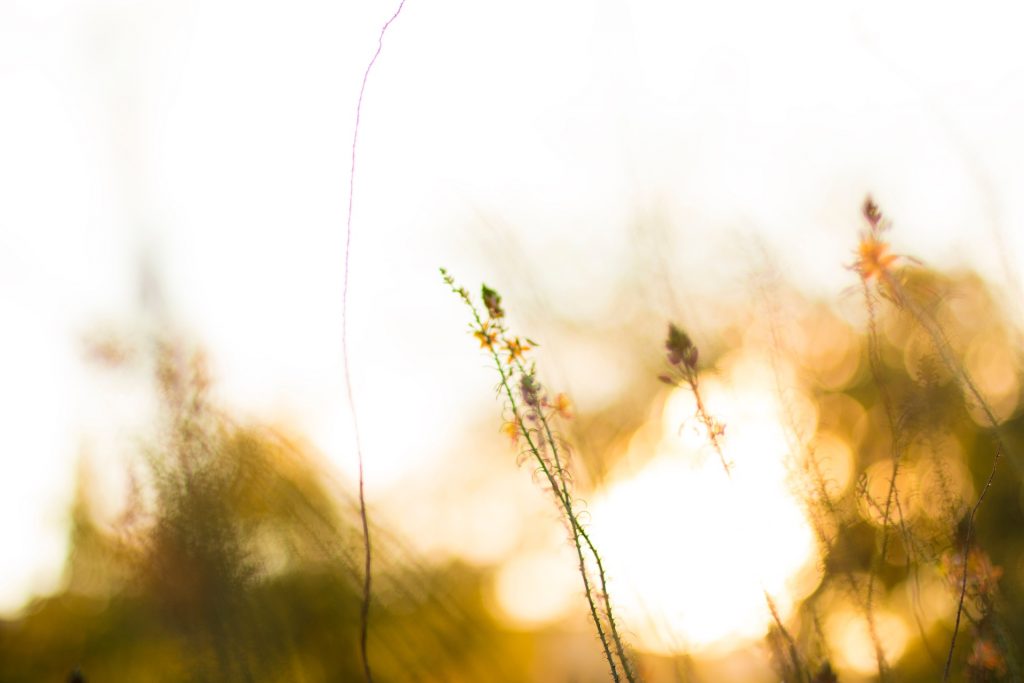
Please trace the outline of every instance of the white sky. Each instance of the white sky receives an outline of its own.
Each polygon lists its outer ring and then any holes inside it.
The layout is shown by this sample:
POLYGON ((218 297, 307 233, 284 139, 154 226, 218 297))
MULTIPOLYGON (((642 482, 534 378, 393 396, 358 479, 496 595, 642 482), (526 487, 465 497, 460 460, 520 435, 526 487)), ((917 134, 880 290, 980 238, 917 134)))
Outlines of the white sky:
MULTIPOLYGON (((850 262, 860 199, 871 190, 896 221, 895 246, 939 266, 973 264, 1006 281, 1001 255, 1015 273, 1024 257, 1024 131, 1024 58, 1015 3, 721 1, 715 2, 410 0, 390 31, 366 92, 357 171, 351 300, 352 350, 372 493, 427 465, 493 384, 464 337, 464 314, 441 284, 435 269, 446 264, 468 286, 493 277, 481 255, 480 221, 500 226, 524 245, 551 298, 573 302, 604 291, 636 217, 653 211, 669 217, 675 240, 666 260, 696 296, 723 287, 752 240, 770 244, 796 282, 831 296, 852 283, 839 264, 850 262)), ((77 340, 95 324, 129 322, 137 313, 140 254, 152 254, 174 321, 207 347, 228 405, 257 416, 289 415, 347 473, 354 468, 340 372, 340 298, 349 155, 357 89, 392 0, 260 2, 233 0, 5 0, 0 3, 0 320, 0 431, 6 448, 0 478, 0 610, 15 608, 31 593, 53 587, 63 559, 66 509, 77 456, 133 414, 132 400, 84 366, 77 340)))

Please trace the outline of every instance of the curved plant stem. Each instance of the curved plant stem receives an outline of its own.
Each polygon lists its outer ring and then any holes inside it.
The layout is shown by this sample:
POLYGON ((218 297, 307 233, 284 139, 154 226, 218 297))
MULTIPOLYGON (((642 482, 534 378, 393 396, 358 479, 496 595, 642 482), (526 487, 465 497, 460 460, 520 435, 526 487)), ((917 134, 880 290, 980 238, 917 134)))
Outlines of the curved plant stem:
POLYGON ((883 375, 881 353, 879 345, 875 304, 867 279, 862 276, 861 281, 868 318, 868 359, 870 370, 879 394, 883 409, 890 431, 892 468, 887 488, 886 498, 882 507, 882 542, 880 551, 868 576, 866 607, 869 635, 875 650, 880 680, 884 680, 888 667, 874 617, 874 604, 875 574, 884 565, 888 549, 893 501, 895 497, 901 456, 899 427, 888 388, 883 375))
MULTIPOLYGON (((536 411, 544 425, 548 442, 552 446, 554 458, 554 468, 547 462, 541 453, 541 446, 535 440, 516 399, 511 382, 511 371, 507 371, 493 343, 487 343, 486 347, 499 374, 501 388, 510 406, 517 429, 524 437, 527 447, 547 481, 562 513, 568 522, 573 540, 588 607, 614 683, 621 683, 621 675, 609 642, 609 636, 602 621, 587 568, 586 555, 581 538, 585 540, 598 566, 602 590, 610 625, 614 629, 603 566, 593 544, 586 533, 573 509, 564 470, 557 452, 556 442, 541 411, 536 411)), ((484 331, 487 326, 466 291, 455 286, 450 276, 442 269, 445 280, 471 310, 477 330, 484 331)), ((636 683, 629 666, 616 629, 615 640, 620 662, 626 673, 628 683, 636 683)), ((516 364, 520 372, 526 374, 521 362, 516 364)))
POLYGON ((400 0, 398 7, 381 29, 376 50, 364 71, 356 107, 352 142, 345 244, 342 304, 342 350, 345 385, 353 428, 358 464, 358 499, 364 545, 364 575, 360 613, 360 653, 365 681, 371 683, 373 679, 367 650, 372 581, 372 548, 365 497, 365 486, 364 467, 359 427, 353 393, 350 370, 350 358, 348 344, 348 299, 354 193, 358 137, 363 99, 370 73, 382 49, 384 35, 391 23, 397 18, 406 1, 400 0))
MULTIPOLYGON (((541 423, 544 429, 547 442, 552 451, 556 473, 561 484, 562 498, 566 513, 572 524, 576 545, 579 545, 579 538, 583 539, 591 553, 597 567, 601 591, 612 639, 616 647, 616 651, 627 679, 631 683, 635 683, 635 679, 615 620, 607 586, 606 574, 601 557, 589 535, 579 522, 577 514, 573 511, 571 499, 560 458, 557 441, 554 437, 547 418, 542 411, 538 411, 541 423)), ((520 372, 526 371, 519 363, 520 372)))
MULTIPOLYGON (((719 422, 707 411, 700 389, 698 373, 695 362, 693 365, 684 364, 683 375, 695 399, 697 417, 705 428, 709 441, 718 457, 729 482, 735 485, 732 473, 732 466, 726 458, 722 444, 722 428, 719 422)), ((801 682, 805 677, 805 670, 798 652, 795 641, 780 617, 776 604, 767 589, 762 584, 762 590, 767 606, 775 624, 786 643, 788 651, 794 669, 794 673, 801 682)))
MULTIPOLYGON (((791 403, 786 398, 778 359, 783 347, 775 317, 776 313, 772 300, 766 296, 765 306, 769 311, 768 323, 772 349, 770 359, 776 393, 779 397, 788 434, 787 441, 793 454, 803 452, 806 459, 805 474, 809 479, 809 491, 806 502, 814 531, 822 548, 829 548, 833 543, 822 524, 816 518, 818 514, 826 515, 839 526, 840 516, 831 495, 816 451, 811 443, 804 444, 805 436, 800 428, 791 403), (813 495, 819 498, 818 509, 814 509, 813 495)), ((765 590, 765 596, 777 624, 790 645, 795 648, 792 637, 784 629, 770 595, 765 590)), ((856 578, 849 569, 843 569, 841 573, 853 595, 859 595, 860 591, 856 578)), ((826 639, 821 629, 818 616, 815 610, 813 622, 819 642, 824 643, 826 639)), ((796 664, 800 662, 798 649, 791 649, 791 656, 796 664)), ((810 676, 810 672, 805 670, 805 675, 810 676)), ((842 536, 837 541, 842 542, 842 536)))
POLYGON ((887 271, 882 274, 883 280, 892 293, 897 304, 906 309, 929 336, 947 369, 953 374, 962 391, 969 396, 982 411, 991 430, 996 449, 988 478, 968 517, 962 557, 962 576, 954 627, 943 673, 943 682, 948 680, 967 589, 968 557, 976 513, 992 483, 1002 455, 1007 452, 1000 433, 999 422, 987 400, 983 397, 967 370, 953 353, 952 348, 938 322, 911 297, 907 295, 898 281, 892 274, 887 271))
POLYGON ((537 462, 560 504, 570 523, 586 598, 613 680, 617 683, 621 681, 599 613, 594 598, 589 576, 587 572, 585 556, 580 542, 579 523, 572 512, 571 501, 568 495, 563 493, 564 479, 561 486, 537 447, 514 398, 508 376, 497 354, 492 347, 491 352, 501 379, 501 384, 511 405, 519 429, 526 439, 528 447, 537 462))
POLYGON ((953 632, 949 649, 947 655, 943 676, 943 683, 948 681, 964 603, 967 587, 968 565, 968 557, 972 535, 974 518, 982 502, 994 479, 1000 457, 999 451, 997 451, 986 483, 970 512, 962 555, 962 573, 960 591, 953 632))
POLYGON ((728 478, 732 480, 731 466, 725 457, 721 442, 721 433, 718 425, 714 419, 707 411, 698 384, 696 372, 690 372, 687 378, 690 388, 695 400, 697 414, 706 431, 713 448, 720 459, 721 464, 728 478))
MULTIPOLYGON (((969 397, 982 412, 991 430, 996 449, 988 479, 969 515, 962 554, 962 575, 954 627, 943 673, 943 682, 948 680, 967 590, 968 558, 976 514, 993 480, 1003 453, 1007 452, 999 431, 999 422, 987 400, 983 397, 967 370, 954 354, 951 345, 941 327, 931 314, 903 289, 902 285, 889 269, 881 269, 878 273, 880 281, 884 284, 896 305, 906 310, 929 336, 943 363, 954 376, 962 392, 969 397)), ((861 277, 868 304, 871 337, 870 341, 874 344, 875 355, 869 354, 874 372, 877 361, 877 336, 871 297, 866 278, 861 277)), ((887 413, 892 424, 891 409, 887 405, 887 413)), ((895 480, 895 464, 892 486, 895 480)), ((885 549, 883 540, 883 558, 885 549)))

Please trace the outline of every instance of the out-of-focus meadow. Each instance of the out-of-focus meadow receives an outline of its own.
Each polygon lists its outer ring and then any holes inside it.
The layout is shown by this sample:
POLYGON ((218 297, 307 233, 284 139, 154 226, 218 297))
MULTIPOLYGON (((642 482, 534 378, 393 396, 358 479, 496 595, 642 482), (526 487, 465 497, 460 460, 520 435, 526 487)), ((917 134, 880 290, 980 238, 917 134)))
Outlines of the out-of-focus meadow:
MULTIPOLYGON (((603 558, 611 601, 638 680, 721 680, 869 680, 880 674, 892 680, 936 680, 944 666, 957 613, 968 524, 971 532, 959 645, 953 653, 952 680, 1017 680, 1024 609, 1024 506, 1019 335, 979 275, 940 273, 883 252, 880 263, 900 288, 897 295, 869 281, 870 309, 858 288, 825 302, 800 295, 767 266, 748 279, 748 305, 733 307, 721 328, 691 331, 702 352, 694 361, 705 411, 715 420, 721 455, 700 420, 692 388, 657 382, 673 361, 641 331, 667 324, 640 314, 564 326, 541 346, 606 345, 618 358, 615 390, 571 403, 560 393, 516 385, 524 406, 545 404, 568 465, 574 501, 603 558), (987 487, 997 449, 1003 461, 987 487), (968 375, 983 404, 963 385, 968 375), (972 524, 971 507, 985 493, 972 524)), ((358 651, 363 541, 352 487, 299 433, 233 416, 216 403, 204 357, 198 349, 163 336, 105 332, 83 341, 83 351, 101 372, 131 376, 156 397, 151 423, 136 440, 122 494, 113 505, 83 457, 71 510, 69 553, 59 591, 38 598, 0 624, 0 678, 6 681, 59 680, 78 668, 88 680, 357 680, 363 675, 358 651)), ((501 395, 452 444, 447 463, 393 504, 407 520, 399 533, 381 502, 369 510, 375 547, 369 655, 379 680, 597 680, 606 676, 597 640, 589 629, 576 561, 546 484, 517 430, 497 429, 515 416, 501 395)), ((468 363, 500 339, 454 333, 468 363)), ((524 337, 520 349, 500 348, 500 363, 535 358, 524 337)), ((485 406, 494 382, 477 387, 485 406)), ((543 368, 521 371, 545 383, 543 368)))
MULTIPOLYGON (((409 2, 389 30, 362 111, 349 276, 349 342, 354 413, 360 418, 372 559, 367 658, 377 681, 800 681, 1004 681, 1024 676, 1024 416, 1021 357, 1024 146, 1019 25, 997 2, 963 11, 929 5, 927 14, 882 3, 598 3, 527 1, 508 12, 465 0, 409 2)), ((0 97, 0 187, 0 310, 8 333, 0 337, 0 432, 7 449, 0 490, 0 681, 363 681, 364 548, 355 442, 341 354, 345 216, 356 93, 392 2, 255 5, 233 1, 32 1, 0 5, 0 97)))

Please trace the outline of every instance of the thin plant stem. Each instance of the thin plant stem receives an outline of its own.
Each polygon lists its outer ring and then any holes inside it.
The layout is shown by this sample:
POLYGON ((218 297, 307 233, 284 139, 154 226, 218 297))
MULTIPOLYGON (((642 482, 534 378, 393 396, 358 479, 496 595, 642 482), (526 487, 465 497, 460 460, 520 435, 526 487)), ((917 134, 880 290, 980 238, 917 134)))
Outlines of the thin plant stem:
POLYGON ((704 426, 710 442, 719 458, 726 475, 731 481, 732 477, 731 467, 724 455, 720 440, 721 436, 716 421, 710 415, 705 407, 695 372, 689 372, 687 379, 696 404, 696 410, 698 417, 704 426))
POLYGON ((355 404, 350 369, 350 357, 348 343, 348 302, 355 178, 356 174, 357 146, 363 100, 370 73, 382 49, 384 34, 402 10, 406 0, 400 0, 396 10, 383 26, 379 35, 377 48, 364 71, 356 106, 352 140, 344 260, 342 303, 342 345, 343 367, 346 390, 354 436, 358 466, 358 500, 364 547, 364 572, 360 613, 360 652, 365 682, 372 683, 373 679, 368 654, 369 617, 372 589, 372 547, 365 496, 364 465, 357 412, 355 404))
MULTIPOLYGON (((555 461, 557 476, 541 454, 540 448, 535 442, 517 402, 511 384, 511 375, 507 372, 493 344, 485 345, 499 373, 500 385, 508 401, 519 432, 524 436, 528 448, 541 470, 569 523, 571 529, 587 603, 614 683, 621 683, 621 676, 609 643, 609 638, 602 623, 586 566, 586 558, 580 538, 587 538, 578 519, 572 510, 571 502, 560 461, 555 461)), ((486 326, 477 309, 465 290, 456 287, 447 272, 441 269, 446 281, 470 309, 478 330, 484 330, 486 326)), ((593 547, 588 538, 588 547, 593 547)), ((603 586, 603 567, 601 570, 603 586)), ((635 680, 629 677, 631 683, 635 680)), ((521 363, 518 367, 522 370, 521 363)))
POLYGON ((882 517, 882 547, 869 573, 866 603, 870 638, 875 648, 879 671, 879 678, 884 680, 887 669, 887 665, 873 616, 873 603, 876 572, 884 565, 888 549, 891 516, 901 458, 900 433, 888 387, 884 380, 877 326, 875 305, 869 282, 875 275, 882 279, 888 272, 888 267, 898 258, 887 253, 888 245, 880 239, 880 234, 887 226, 880 211, 869 196, 864 203, 863 212, 871 227, 870 232, 862 238, 859 248, 860 260, 853 266, 860 277, 868 319, 868 356, 869 366, 878 391, 890 432, 892 467, 882 517))
POLYGON ((974 518, 980 506, 994 479, 1000 458, 1000 452, 997 451, 993 460, 992 467, 985 485, 971 510, 966 531, 962 556, 962 573, 960 591, 953 632, 947 656, 943 674, 943 683, 948 681, 964 603, 967 589, 968 557, 972 535, 974 518))
MULTIPOLYGON (((908 311, 929 336, 947 369, 953 374, 961 390, 981 409, 991 429, 996 448, 989 477, 968 517, 962 559, 962 577, 954 630, 944 668, 943 681, 948 679, 967 588, 968 557, 975 516, 993 480, 1002 454, 1007 452, 1000 434, 999 421, 963 365, 956 357, 940 325, 913 297, 909 296, 889 266, 900 258, 887 254, 888 246, 878 238, 880 233, 889 226, 869 197, 864 204, 864 214, 871 226, 870 232, 863 238, 859 250, 861 257, 854 268, 860 273, 868 307, 871 337, 875 353, 869 355, 874 372, 877 359, 877 338, 872 301, 868 280, 875 276, 897 306, 908 311)), ((890 423, 894 425, 890 409, 887 405, 890 423)), ((893 485, 896 476, 894 463, 893 485)))
MULTIPOLYGON (((796 418, 789 403, 785 398, 777 356, 781 351, 782 345, 774 318, 769 318, 769 327, 773 350, 771 361, 776 391, 782 400, 783 414, 791 432, 790 447, 794 452, 805 451, 807 460, 806 466, 812 488, 819 498, 819 504, 823 512, 838 522, 840 516, 835 507, 813 445, 802 445, 803 436, 798 428, 796 418)), ((876 628, 871 596, 862 605, 870 637, 878 660, 881 655, 884 661, 876 628)), ((863 592, 855 576, 847 569, 842 572, 852 594, 859 595, 863 592)), ((813 524, 820 543, 827 548, 832 542, 819 524, 813 524)), ((877 502, 869 498, 869 502, 885 520, 891 519, 891 510, 887 514, 877 502)), ((894 503, 899 510, 899 499, 894 495, 896 491, 891 491, 890 506, 894 503)), ((821 642, 825 642, 819 626, 818 637, 821 642)), ((880 676, 884 676, 884 671, 880 669, 880 676)), ((778 625, 780 620, 773 614, 778 625)), ((814 622, 817 626, 817 614, 814 622)))
POLYGON ((529 450, 533 455, 558 500, 572 527, 574 544, 578 560, 586 597, 594 623, 606 657, 613 680, 617 683, 621 680, 594 599, 592 586, 587 572, 585 558, 578 531, 580 525, 573 514, 569 497, 560 488, 557 479, 540 453, 539 448, 534 442, 529 430, 515 400, 507 375, 496 352, 492 347, 491 352, 501 379, 501 384, 511 405, 519 429, 526 439, 529 450))
MULTIPOLYGON (((670 350, 670 361, 682 375, 694 396, 697 416, 705 429, 710 443, 717 456, 729 481, 734 484, 731 466, 725 456, 721 441, 722 431, 721 425, 707 410, 700 390, 698 373, 696 348, 684 334, 680 337, 673 337, 681 332, 671 324, 668 346, 670 350), (673 362, 673 354, 678 354, 678 362, 673 362), (678 347, 673 350, 673 338, 678 347)), ((805 675, 805 669, 801 664, 794 640, 780 617, 775 603, 767 589, 762 584, 762 590, 770 613, 776 626, 789 646, 789 653, 793 662, 795 674, 801 681, 805 675)))
MULTIPOLYGON (((607 586, 606 574, 601 557, 589 535, 579 522, 578 517, 572 508, 571 496, 568 490, 563 467, 560 460, 557 441, 554 437, 547 418, 542 411, 538 411, 539 418, 544 429, 547 442, 551 448, 557 474, 561 484, 563 502, 567 515, 571 521, 574 528, 573 534, 583 538, 594 560, 597 567, 602 596, 612 638, 624 672, 629 683, 635 683, 635 678, 616 624, 607 586)), ((526 372, 520 362, 519 366, 520 372, 526 372)))
MULTIPOLYGON (((778 357, 782 352, 782 344, 774 314, 774 305, 771 299, 766 297, 765 306, 770 312, 768 322, 772 350, 770 357, 776 392, 779 396, 785 421, 790 435, 788 439, 790 448, 795 455, 803 450, 807 461, 806 470, 810 478, 811 491, 816 492, 820 499, 819 507, 821 511, 815 509, 811 492, 808 492, 807 504, 814 530, 823 549, 831 546, 832 542, 821 523, 815 520, 818 514, 828 514, 839 525, 840 517, 828 489, 827 483, 814 447, 810 443, 804 445, 805 436, 800 429, 791 404, 785 397, 778 357)), ((849 569, 843 569, 842 574, 848 584, 852 595, 857 597, 858 603, 860 590, 855 577, 849 569)), ((813 621, 819 642, 825 644, 825 639, 816 610, 813 621)), ((783 627, 769 596, 765 593, 777 624, 783 627)), ((865 610, 866 619, 871 620, 869 611, 865 610)), ((788 633, 783 632, 788 638, 788 633)))
POLYGON ((1001 456, 1006 450, 1000 434, 999 423, 986 399, 984 398, 966 369, 953 353, 950 343, 936 321, 912 297, 908 296, 898 281, 886 270, 881 276, 893 295, 898 305, 906 309, 928 334, 945 365, 954 375, 962 390, 970 396, 983 413, 991 429, 996 448, 989 476, 968 518, 962 558, 962 576, 954 627, 944 669, 943 682, 948 680, 966 594, 967 582, 967 562, 976 514, 995 476, 1001 456))
POLYGON ((983 413, 991 429, 996 448, 989 477, 969 515, 963 550, 963 572, 954 627, 943 675, 943 682, 948 680, 953 655, 966 594, 967 580, 967 560, 976 514, 994 478, 1001 456, 1006 449, 1000 434, 999 423, 991 407, 979 390, 965 367, 954 355, 949 342, 938 323, 911 297, 907 295, 900 284, 890 272, 884 271, 881 275, 886 285, 890 288, 898 304, 908 310, 914 318, 928 334, 947 368, 954 374, 962 390, 970 396, 983 413))
POLYGON ((895 494, 901 455, 898 426, 887 385, 883 375, 881 354, 878 336, 875 302, 866 277, 861 277, 862 288, 868 317, 868 361, 870 370, 879 394, 886 420, 890 430, 892 467, 885 500, 882 510, 882 543, 880 551, 874 562, 867 579, 866 616, 870 638, 874 647, 879 671, 879 678, 884 680, 888 666, 878 633, 874 613, 875 575, 884 564, 888 552, 889 534, 893 499, 895 494))

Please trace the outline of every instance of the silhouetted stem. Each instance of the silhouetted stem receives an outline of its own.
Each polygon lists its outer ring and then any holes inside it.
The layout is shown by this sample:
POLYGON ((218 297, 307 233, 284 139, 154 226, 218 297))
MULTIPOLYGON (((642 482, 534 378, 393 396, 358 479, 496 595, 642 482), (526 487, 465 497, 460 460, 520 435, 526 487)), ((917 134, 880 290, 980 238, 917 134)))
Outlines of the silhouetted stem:
MULTIPOLYGON (((527 446, 542 471, 570 524, 587 603, 614 682, 621 683, 621 678, 593 595, 594 591, 587 573, 585 555, 580 540, 581 526, 572 511, 571 499, 568 493, 561 471, 561 465, 556 461, 560 476, 556 478, 541 454, 519 409, 510 382, 511 376, 507 372, 493 344, 488 344, 487 347, 500 376, 500 384, 506 395, 519 431, 527 442, 527 446)), ((453 289, 461 296, 471 311, 478 330, 485 330, 485 325, 476 308, 464 290, 456 289, 453 284, 453 289)))
MULTIPOLYGON (((597 567, 602 596, 612 638, 624 672, 629 683, 635 683, 635 679, 621 638, 615 621, 602 559, 589 535, 580 523, 572 508, 571 500, 559 454, 557 441, 554 437, 547 419, 543 412, 538 411, 541 423, 545 431, 546 439, 552 451, 556 469, 562 488, 562 495, 567 514, 572 523, 574 536, 582 537, 590 551, 597 567)), ((521 363, 519 367, 522 373, 521 363)))
POLYGON ((995 475, 1000 457, 999 451, 997 451, 987 481, 969 515, 962 556, 962 573, 960 591, 953 632, 943 674, 943 683, 948 680, 949 675, 963 609, 963 605, 966 595, 968 571, 968 559, 973 527, 974 518, 985 496, 991 485, 995 475))
POLYGON ((360 653, 365 681, 369 683, 373 680, 367 651, 372 580, 372 550, 365 496, 365 486, 364 467, 358 422, 351 380, 348 341, 348 298, 354 192, 358 137, 363 99, 370 73, 382 49, 384 34, 402 10, 406 0, 400 0, 397 8, 381 29, 376 50, 364 71, 356 107, 352 142, 344 259, 342 314, 342 350, 346 390, 353 426, 358 464, 358 500, 365 551, 363 593, 360 611, 360 653))

